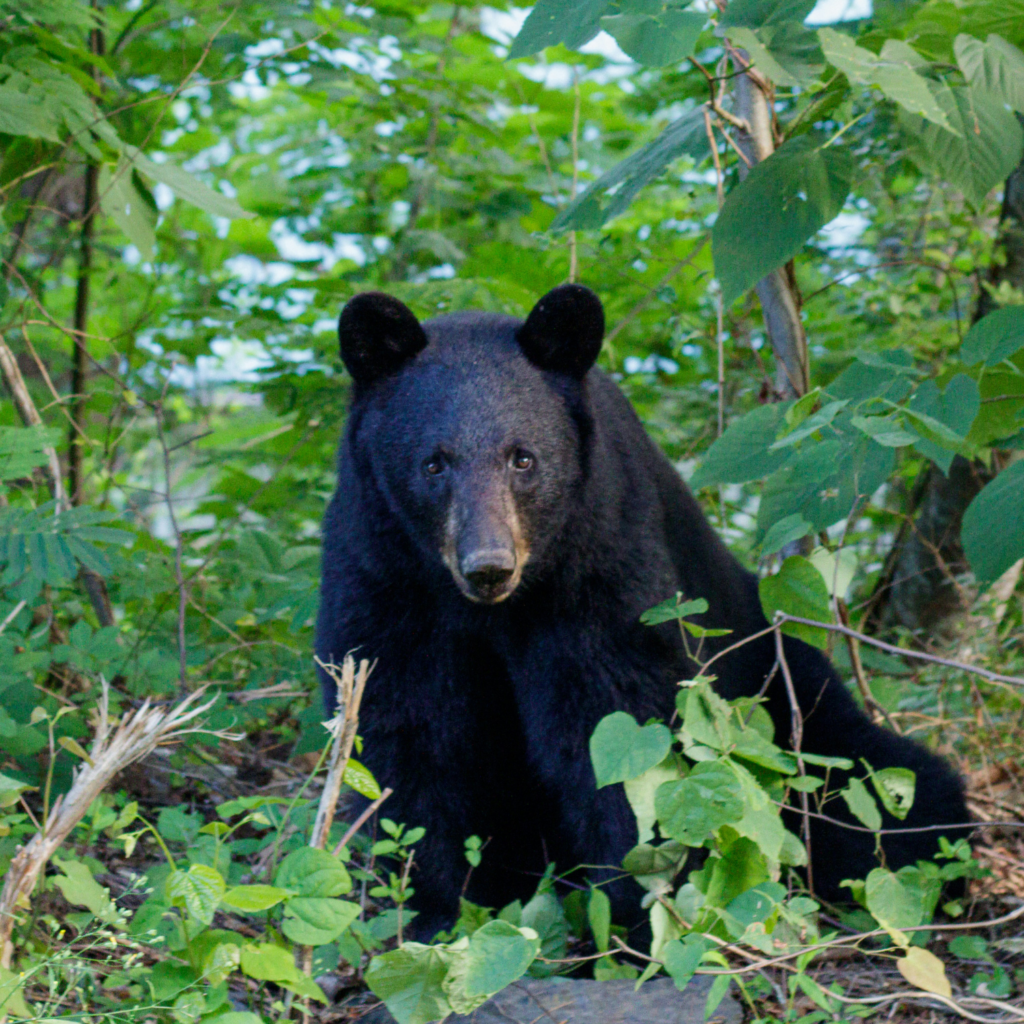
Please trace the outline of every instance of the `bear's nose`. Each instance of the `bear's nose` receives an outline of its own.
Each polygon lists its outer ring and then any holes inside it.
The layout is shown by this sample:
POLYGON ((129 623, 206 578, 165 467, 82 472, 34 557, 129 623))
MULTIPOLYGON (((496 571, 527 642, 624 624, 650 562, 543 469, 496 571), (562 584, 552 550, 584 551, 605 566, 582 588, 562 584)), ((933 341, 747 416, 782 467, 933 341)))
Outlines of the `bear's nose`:
POLYGON ((472 553, 463 559, 460 568, 463 576, 474 589, 485 591, 497 589, 512 576, 515 569, 515 554, 507 549, 492 549, 472 553))

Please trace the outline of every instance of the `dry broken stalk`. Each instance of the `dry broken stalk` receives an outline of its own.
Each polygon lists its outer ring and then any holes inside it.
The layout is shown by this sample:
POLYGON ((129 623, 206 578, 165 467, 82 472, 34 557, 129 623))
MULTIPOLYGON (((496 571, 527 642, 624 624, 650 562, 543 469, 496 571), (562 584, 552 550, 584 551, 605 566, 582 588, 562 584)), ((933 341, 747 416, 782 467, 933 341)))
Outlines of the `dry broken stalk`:
POLYGON ((367 679, 375 666, 365 659, 361 660, 357 673, 352 655, 346 655, 341 667, 315 659, 317 663, 337 685, 337 714, 325 725, 334 737, 328 765, 327 775, 309 845, 321 849, 325 847, 336 809, 344 774, 355 741, 360 706, 367 679))
MULTIPOLYGON (((89 762, 81 764, 76 771, 71 789, 56 801, 42 829, 15 855, 6 874, 0 900, 0 966, 10 969, 13 949, 11 938, 16 912, 27 907, 29 898, 43 868, 86 813, 93 802, 120 771, 150 754, 157 746, 176 741, 189 734, 211 731, 194 727, 195 720, 212 707, 214 700, 197 703, 203 691, 197 691, 170 709, 152 707, 148 700, 139 708, 124 715, 114 728, 109 716, 109 685, 101 679, 102 688, 89 762)), ((214 734, 226 739, 240 738, 223 732, 214 734)))

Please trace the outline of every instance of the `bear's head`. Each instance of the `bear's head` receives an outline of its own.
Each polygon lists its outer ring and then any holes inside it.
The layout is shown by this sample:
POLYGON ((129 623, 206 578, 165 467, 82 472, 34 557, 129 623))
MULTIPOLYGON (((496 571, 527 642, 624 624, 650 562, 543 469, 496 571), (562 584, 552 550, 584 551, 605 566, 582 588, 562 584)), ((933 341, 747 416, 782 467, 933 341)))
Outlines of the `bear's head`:
POLYGON ((349 444, 363 474, 369 474, 392 513, 432 566, 448 571, 464 597, 489 605, 508 598, 524 578, 541 570, 567 520, 583 474, 589 420, 584 399, 585 379, 600 350, 604 329, 604 312, 595 294, 580 285, 562 285, 541 298, 525 321, 502 315, 474 312, 450 314, 421 323, 403 303, 383 293, 363 293, 346 304, 339 321, 341 356, 355 383, 355 399, 349 426, 349 444))

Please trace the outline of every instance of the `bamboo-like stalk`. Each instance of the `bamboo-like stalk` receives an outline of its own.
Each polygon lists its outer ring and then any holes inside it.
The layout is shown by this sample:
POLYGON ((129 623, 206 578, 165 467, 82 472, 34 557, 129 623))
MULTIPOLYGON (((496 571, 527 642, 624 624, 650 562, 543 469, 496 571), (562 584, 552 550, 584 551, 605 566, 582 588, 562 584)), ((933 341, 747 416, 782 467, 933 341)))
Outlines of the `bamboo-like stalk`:
MULTIPOLYGON (((120 771, 151 753, 157 746, 178 740, 186 735, 209 731, 194 727, 195 720, 214 705, 214 700, 197 703, 203 691, 197 691, 170 709, 153 708, 148 700, 139 708, 124 715, 114 728, 109 716, 109 685, 101 679, 101 694, 94 726, 95 734, 88 763, 79 765, 69 792, 56 800, 42 828, 15 855, 6 874, 0 898, 0 967, 10 969, 13 950, 11 937, 17 911, 26 909, 37 879, 47 863, 87 812, 92 803, 120 771)), ((240 738, 221 732, 217 732, 224 739, 240 738)))

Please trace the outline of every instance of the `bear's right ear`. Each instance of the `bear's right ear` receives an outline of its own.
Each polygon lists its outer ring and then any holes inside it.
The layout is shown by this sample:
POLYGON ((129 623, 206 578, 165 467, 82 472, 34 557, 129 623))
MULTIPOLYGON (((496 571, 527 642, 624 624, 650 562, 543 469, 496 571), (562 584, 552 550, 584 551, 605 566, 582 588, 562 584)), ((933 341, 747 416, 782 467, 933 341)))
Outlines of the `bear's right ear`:
POLYGON ((564 284, 552 290, 539 300, 518 332, 517 337, 520 347, 529 360, 541 369, 559 372, 581 379, 596 361, 601 348, 605 325, 603 308, 597 295, 586 287, 576 284, 564 284))
POLYGON ((411 310, 396 298, 380 292, 366 292, 353 297, 342 310, 338 327, 341 357, 346 367, 358 385, 365 386, 384 376, 391 374, 426 347, 428 340, 422 327, 411 310))

